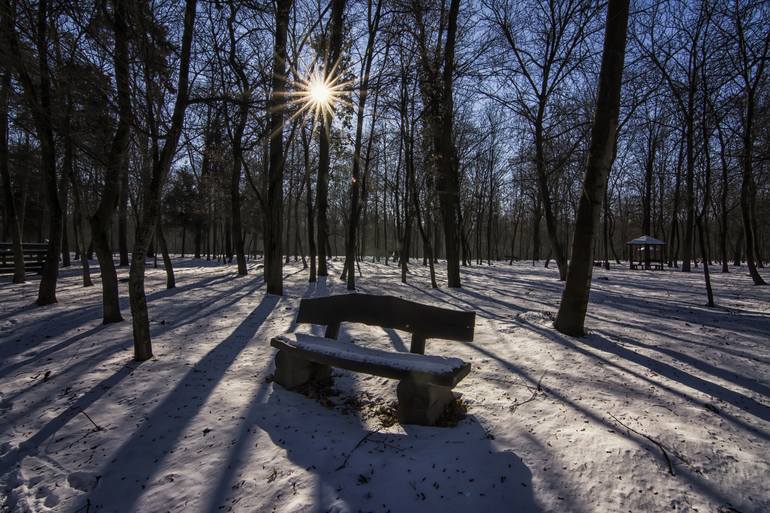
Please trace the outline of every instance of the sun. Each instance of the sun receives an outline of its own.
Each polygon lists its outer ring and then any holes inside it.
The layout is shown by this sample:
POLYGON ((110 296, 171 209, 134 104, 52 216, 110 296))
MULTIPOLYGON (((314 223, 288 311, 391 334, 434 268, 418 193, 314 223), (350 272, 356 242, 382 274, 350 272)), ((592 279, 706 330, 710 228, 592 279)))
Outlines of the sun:
POLYGON ((350 100, 345 96, 353 81, 343 81, 335 65, 327 72, 317 68, 303 78, 293 80, 289 91, 285 94, 288 98, 288 103, 297 108, 290 117, 289 122, 306 113, 312 114, 314 124, 320 120, 331 119, 336 108, 340 105, 352 107, 350 100))
POLYGON ((316 108, 324 108, 330 105, 333 101, 333 95, 332 88, 322 80, 320 76, 315 76, 309 82, 307 88, 307 100, 315 105, 316 108))

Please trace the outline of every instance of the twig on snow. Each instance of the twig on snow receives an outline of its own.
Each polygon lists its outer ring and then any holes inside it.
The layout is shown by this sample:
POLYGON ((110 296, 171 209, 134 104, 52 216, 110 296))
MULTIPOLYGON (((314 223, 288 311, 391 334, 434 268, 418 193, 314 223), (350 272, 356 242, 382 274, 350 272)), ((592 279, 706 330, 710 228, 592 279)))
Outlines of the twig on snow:
POLYGON ((93 425, 96 431, 100 431, 104 429, 103 428, 96 424, 90 416, 83 410, 81 410, 81 413, 85 415, 85 416, 93 425))
POLYGON ((532 401, 536 398, 538 394, 544 392, 542 386, 542 382, 546 374, 545 371, 539 379, 536 387, 525 385, 532 395, 524 401, 520 402, 515 402, 509 409, 510 412, 513 413, 521 406, 532 401))
MULTIPOLYGON (((648 440, 657 446, 663 454, 668 466, 669 472, 672 476, 676 476, 672 463, 665 446, 661 442, 650 436, 634 429, 625 424, 612 414, 608 412, 608 415, 616 422, 628 430, 648 440)), ((676 455, 678 459, 687 464, 690 464, 686 460, 674 451, 671 452, 676 455)))
POLYGON ((354 451, 364 443, 374 434, 379 432, 380 426, 373 431, 370 432, 360 439, 358 442, 348 454, 345 458, 341 465, 338 466, 334 471, 338 471, 345 468, 350 458, 354 451))
POLYGON ((538 394, 538 390, 534 389, 536 390, 532 390, 532 394, 529 398, 524 401, 520 402, 514 402, 514 403, 509 409, 510 412, 513 413, 521 406, 534 400, 538 394))

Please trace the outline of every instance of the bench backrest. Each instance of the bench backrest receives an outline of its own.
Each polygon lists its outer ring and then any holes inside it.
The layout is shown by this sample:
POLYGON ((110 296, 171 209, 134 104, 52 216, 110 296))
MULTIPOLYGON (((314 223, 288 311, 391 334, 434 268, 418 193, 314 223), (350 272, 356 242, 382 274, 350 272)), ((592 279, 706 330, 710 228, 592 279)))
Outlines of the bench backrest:
POLYGON ((412 333, 411 352, 424 354, 425 339, 437 338, 460 341, 472 341, 474 337, 475 312, 447 309, 422 304, 391 296, 360 294, 355 293, 324 297, 301 299, 296 323, 307 323, 327 326, 326 338, 337 338, 341 322, 359 323, 406 331, 412 333))

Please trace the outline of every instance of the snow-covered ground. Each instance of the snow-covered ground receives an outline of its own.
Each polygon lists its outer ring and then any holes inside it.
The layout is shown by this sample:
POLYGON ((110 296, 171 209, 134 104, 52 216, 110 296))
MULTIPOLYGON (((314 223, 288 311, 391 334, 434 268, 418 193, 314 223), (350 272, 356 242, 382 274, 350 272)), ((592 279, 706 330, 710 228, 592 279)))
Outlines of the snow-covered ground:
MULTIPOLYGON (((32 307, 38 283, 0 285, 0 511, 74 511, 411 512, 769 512, 770 503, 770 288, 753 287, 743 268, 732 268, 730 275, 713 274, 718 308, 706 309, 701 273, 630 271, 623 268, 596 270, 588 323, 590 337, 566 338, 551 327, 562 289, 555 270, 527 264, 483 266, 463 270, 464 289, 430 289, 426 268, 414 265, 408 286, 400 283, 397 267, 362 263, 361 292, 392 294, 435 305, 476 310, 476 340, 469 344, 429 339, 426 353, 459 357, 473 364, 471 374, 456 387, 468 409, 467 417, 453 428, 391 425, 396 382, 335 370, 335 395, 312 399, 272 384, 274 353, 268 339, 291 329, 299 298, 345 292, 336 276, 314 287, 306 283, 307 275, 295 262, 286 267, 286 297, 265 296, 262 279, 253 268, 247 278, 236 278, 234 267, 177 258, 177 289, 166 291, 163 269, 147 270, 155 358, 142 364, 132 362, 130 322, 101 326, 99 287, 82 289, 76 268, 63 271, 56 306, 32 307)), ((373 346, 403 351, 409 346, 408 334, 350 324, 341 334, 373 346)))

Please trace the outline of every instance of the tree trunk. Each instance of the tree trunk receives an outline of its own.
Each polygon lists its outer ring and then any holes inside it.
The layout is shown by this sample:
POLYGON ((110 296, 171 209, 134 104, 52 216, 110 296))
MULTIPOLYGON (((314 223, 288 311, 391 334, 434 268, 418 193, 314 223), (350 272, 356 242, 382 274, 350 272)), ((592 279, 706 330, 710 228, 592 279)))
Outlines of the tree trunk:
POLYGON ((124 161, 127 157, 130 125, 130 94, 128 44, 128 28, 125 22, 127 6, 125 0, 114 0, 115 13, 113 26, 115 43, 114 60, 115 78, 117 86, 118 122, 108 154, 104 187, 99 205, 90 220, 92 239, 101 270, 103 309, 103 323, 119 322, 123 320, 120 310, 117 276, 110 241, 110 233, 114 211, 120 200, 122 175, 125 168, 124 161))
POLYGON ((187 224, 182 224, 181 245, 181 253, 180 257, 183 258, 185 257, 186 243, 187 224))
POLYGON ((2 182, 7 221, 10 225, 14 263, 13 283, 25 283, 25 270, 19 221, 16 214, 16 207, 9 170, 8 123, 8 102, 10 83, 10 75, 7 71, 2 74, 0 85, 0 178, 2 182))
POLYGON ((174 289, 176 284, 174 272, 163 228, 162 219, 159 219, 157 225, 157 237, 161 251, 167 278, 167 289, 174 289))
MULTIPOLYGON (((327 247, 329 231, 327 214, 328 204, 329 158, 330 136, 332 128, 332 115, 325 112, 320 116, 319 141, 319 162, 316 198, 317 222, 318 276, 328 276, 327 259, 327 247)), ((331 0, 331 16, 329 30, 329 38, 325 45, 323 74, 326 81, 334 80, 329 75, 336 66, 341 54, 343 17, 346 0, 331 0)))
POLYGON ((700 215, 696 220, 698 234, 699 244, 703 265, 705 285, 707 294, 707 307, 715 307, 713 293, 710 276, 709 263, 709 257, 705 241, 703 225, 700 215))
POLYGON ((232 263, 233 256, 232 233, 232 221, 229 216, 225 218, 224 223, 223 231, 224 237, 224 254, 223 263, 232 263))
POLYGON ((756 193, 756 187, 754 181, 752 165, 753 139, 754 104, 754 95, 750 93, 747 97, 744 118, 744 129, 742 138, 743 148, 743 154, 741 158, 742 178, 740 201, 744 232, 745 251, 748 268, 754 285, 766 285, 765 281, 758 272, 755 257, 756 253, 755 240, 751 203, 756 193))
POLYGON ((694 168, 695 164, 694 147, 694 120, 692 119, 692 114, 694 107, 691 103, 686 126, 686 195, 685 199, 686 203, 686 211, 684 239, 682 242, 682 272, 690 272, 691 268, 692 254, 694 238, 694 203, 695 199, 694 190, 694 168))
POLYGON ((375 39, 378 30, 381 10, 383 0, 379 0, 373 19, 368 20, 368 38, 365 53, 359 92, 359 99, 357 107, 356 129, 353 154, 352 173, 349 195, 350 195, 350 215, 345 245, 345 262, 349 269, 347 276, 347 290, 355 290, 355 274, 353 267, 358 228, 358 222, 361 211, 360 203, 361 199, 360 184, 361 178, 360 174, 362 157, 361 153, 362 147, 364 116, 364 111, 366 103, 371 65, 373 60, 375 39))
POLYGON ((286 66, 287 50, 286 45, 289 16, 293 0, 278 0, 276 7, 276 18, 275 47, 273 57, 272 91, 268 101, 269 123, 269 167, 267 179, 267 193, 264 228, 264 274, 268 294, 283 295, 282 257, 283 178, 284 168, 283 130, 285 101, 283 97, 286 85, 286 66))
POLYGON ((543 131, 543 120, 545 105, 543 104, 540 109, 536 123, 535 134, 536 166, 543 213, 545 218, 546 230, 551 247, 551 251, 555 256, 559 273, 560 281, 566 280, 567 266, 565 251, 559 238, 556 217, 553 210, 545 160, 545 145, 543 131))
POLYGON ((240 97, 236 122, 232 140, 232 164, 230 190, 231 208, 231 237, 234 244, 234 249, 237 262, 237 276, 247 276, 247 270, 242 229, 240 184, 241 180, 242 156, 242 138, 248 117, 250 90, 248 80, 243 68, 236 55, 236 35, 234 25, 237 9, 230 4, 230 14, 228 18, 229 48, 228 60, 231 68, 237 77, 240 89, 240 97))
POLYGON ((306 205, 307 225, 307 233, 309 260, 309 283, 314 283, 317 281, 316 274, 316 238, 314 220, 315 222, 315 214, 313 205, 311 175, 312 171, 311 168, 309 148, 309 142, 304 126, 301 130, 301 134, 303 150, 303 158, 305 169, 306 205))
POLYGON ((538 193, 538 196, 535 200, 535 205, 533 213, 532 234, 533 232, 532 240, 533 244, 531 258, 533 267, 537 261, 540 260, 541 243, 540 232, 540 227, 542 215, 541 197, 538 193))
POLYGON ((60 188, 62 205, 62 231, 61 254, 61 267, 71 267, 69 240, 67 225, 68 213, 69 181, 62 177, 60 188))
POLYGON ((65 179, 69 179, 71 184, 74 208, 73 223, 75 227, 76 239, 81 265, 83 287, 89 287, 94 285, 90 274, 90 265, 88 255, 88 244, 86 239, 87 223, 86 216, 83 210, 81 188, 75 170, 75 158, 73 146, 71 138, 65 137, 64 141, 65 147, 65 151, 63 161, 63 168, 65 179))
MULTIPOLYGON (((647 147, 647 153, 645 161, 644 190, 642 230, 644 235, 652 236, 652 201, 653 175, 657 146, 657 139, 656 128, 652 122, 648 136, 647 147)), ((645 246, 644 264, 646 269, 651 269, 651 263, 650 246, 645 246)))
POLYGON ((1 6, 4 13, 2 30, 6 33, 9 45, 8 57, 11 65, 16 71, 32 116, 40 146, 40 165, 43 189, 49 216, 49 236, 46 260, 43 269, 36 303, 41 306, 56 303, 56 290, 58 277, 62 227, 61 212, 56 165, 56 143, 53 131, 50 73, 48 62, 48 1, 42 0, 37 4, 35 42, 37 53, 37 84, 33 80, 32 75, 21 58, 22 53, 13 20, 14 12, 9 1, 5 0, 1 6))
POLYGON ((429 127, 434 157, 434 170, 437 176, 436 187, 444 232, 445 252, 447 263, 447 281, 450 288, 461 288, 460 269, 460 252, 461 236, 459 232, 459 169, 452 135, 453 125, 453 77, 455 69, 455 44, 460 0, 451 0, 446 23, 446 38, 443 54, 439 57, 428 54, 426 39, 426 30, 422 5, 416 8, 416 20, 421 41, 420 48, 420 58, 421 70, 420 85, 425 106, 425 116, 429 127))
POLYGON ((37 44, 39 65, 40 111, 37 116, 38 136, 41 147, 41 170, 44 176, 45 188, 50 217, 49 222, 49 238, 46 262, 44 266, 37 301, 37 305, 45 305, 57 302, 56 291, 58 276, 62 226, 62 215, 59 194, 56 164, 55 140, 53 130, 51 97, 47 53, 48 47, 45 35, 48 29, 47 16, 47 1, 41 0, 38 10, 38 39, 37 44))
POLYGON ((676 174, 673 198, 671 225, 670 231, 669 252, 669 267, 676 267, 678 263, 679 227, 679 209, 681 182, 681 166, 683 158, 683 148, 680 146, 679 154, 676 166, 676 174))
POLYGON ((628 20, 629 0, 619 0, 608 3, 602 59, 597 97, 597 106, 593 124, 585 177, 579 203, 568 274, 558 314, 554 325, 559 332, 574 336, 583 336, 589 296, 593 265, 593 240, 597 229, 605 190, 611 165, 618 119, 628 20))
MULTIPOLYGON (((133 327, 134 359, 138 361, 145 361, 153 356, 152 349, 146 296, 144 288, 146 245, 153 232, 160 213, 160 195, 172 163, 181 131, 187 104, 190 56, 195 22, 196 0, 187 0, 185 5, 183 30, 177 90, 170 126, 167 132, 162 150, 153 160, 151 179, 144 186, 141 216, 137 220, 136 233, 129 277, 129 293, 133 327)), ((152 131, 156 130, 153 125, 155 121, 150 115, 148 122, 152 131)), ((146 88, 151 89, 151 77, 144 77, 147 81, 146 88)), ((148 112, 152 115, 152 105, 148 104, 148 112)), ((149 64, 145 62, 145 70, 149 69, 149 64)))
POLYGON ((128 158, 124 157, 121 181, 118 220, 118 245, 120 258, 119 267, 125 267, 129 265, 128 236, 128 201, 129 193, 128 158))

